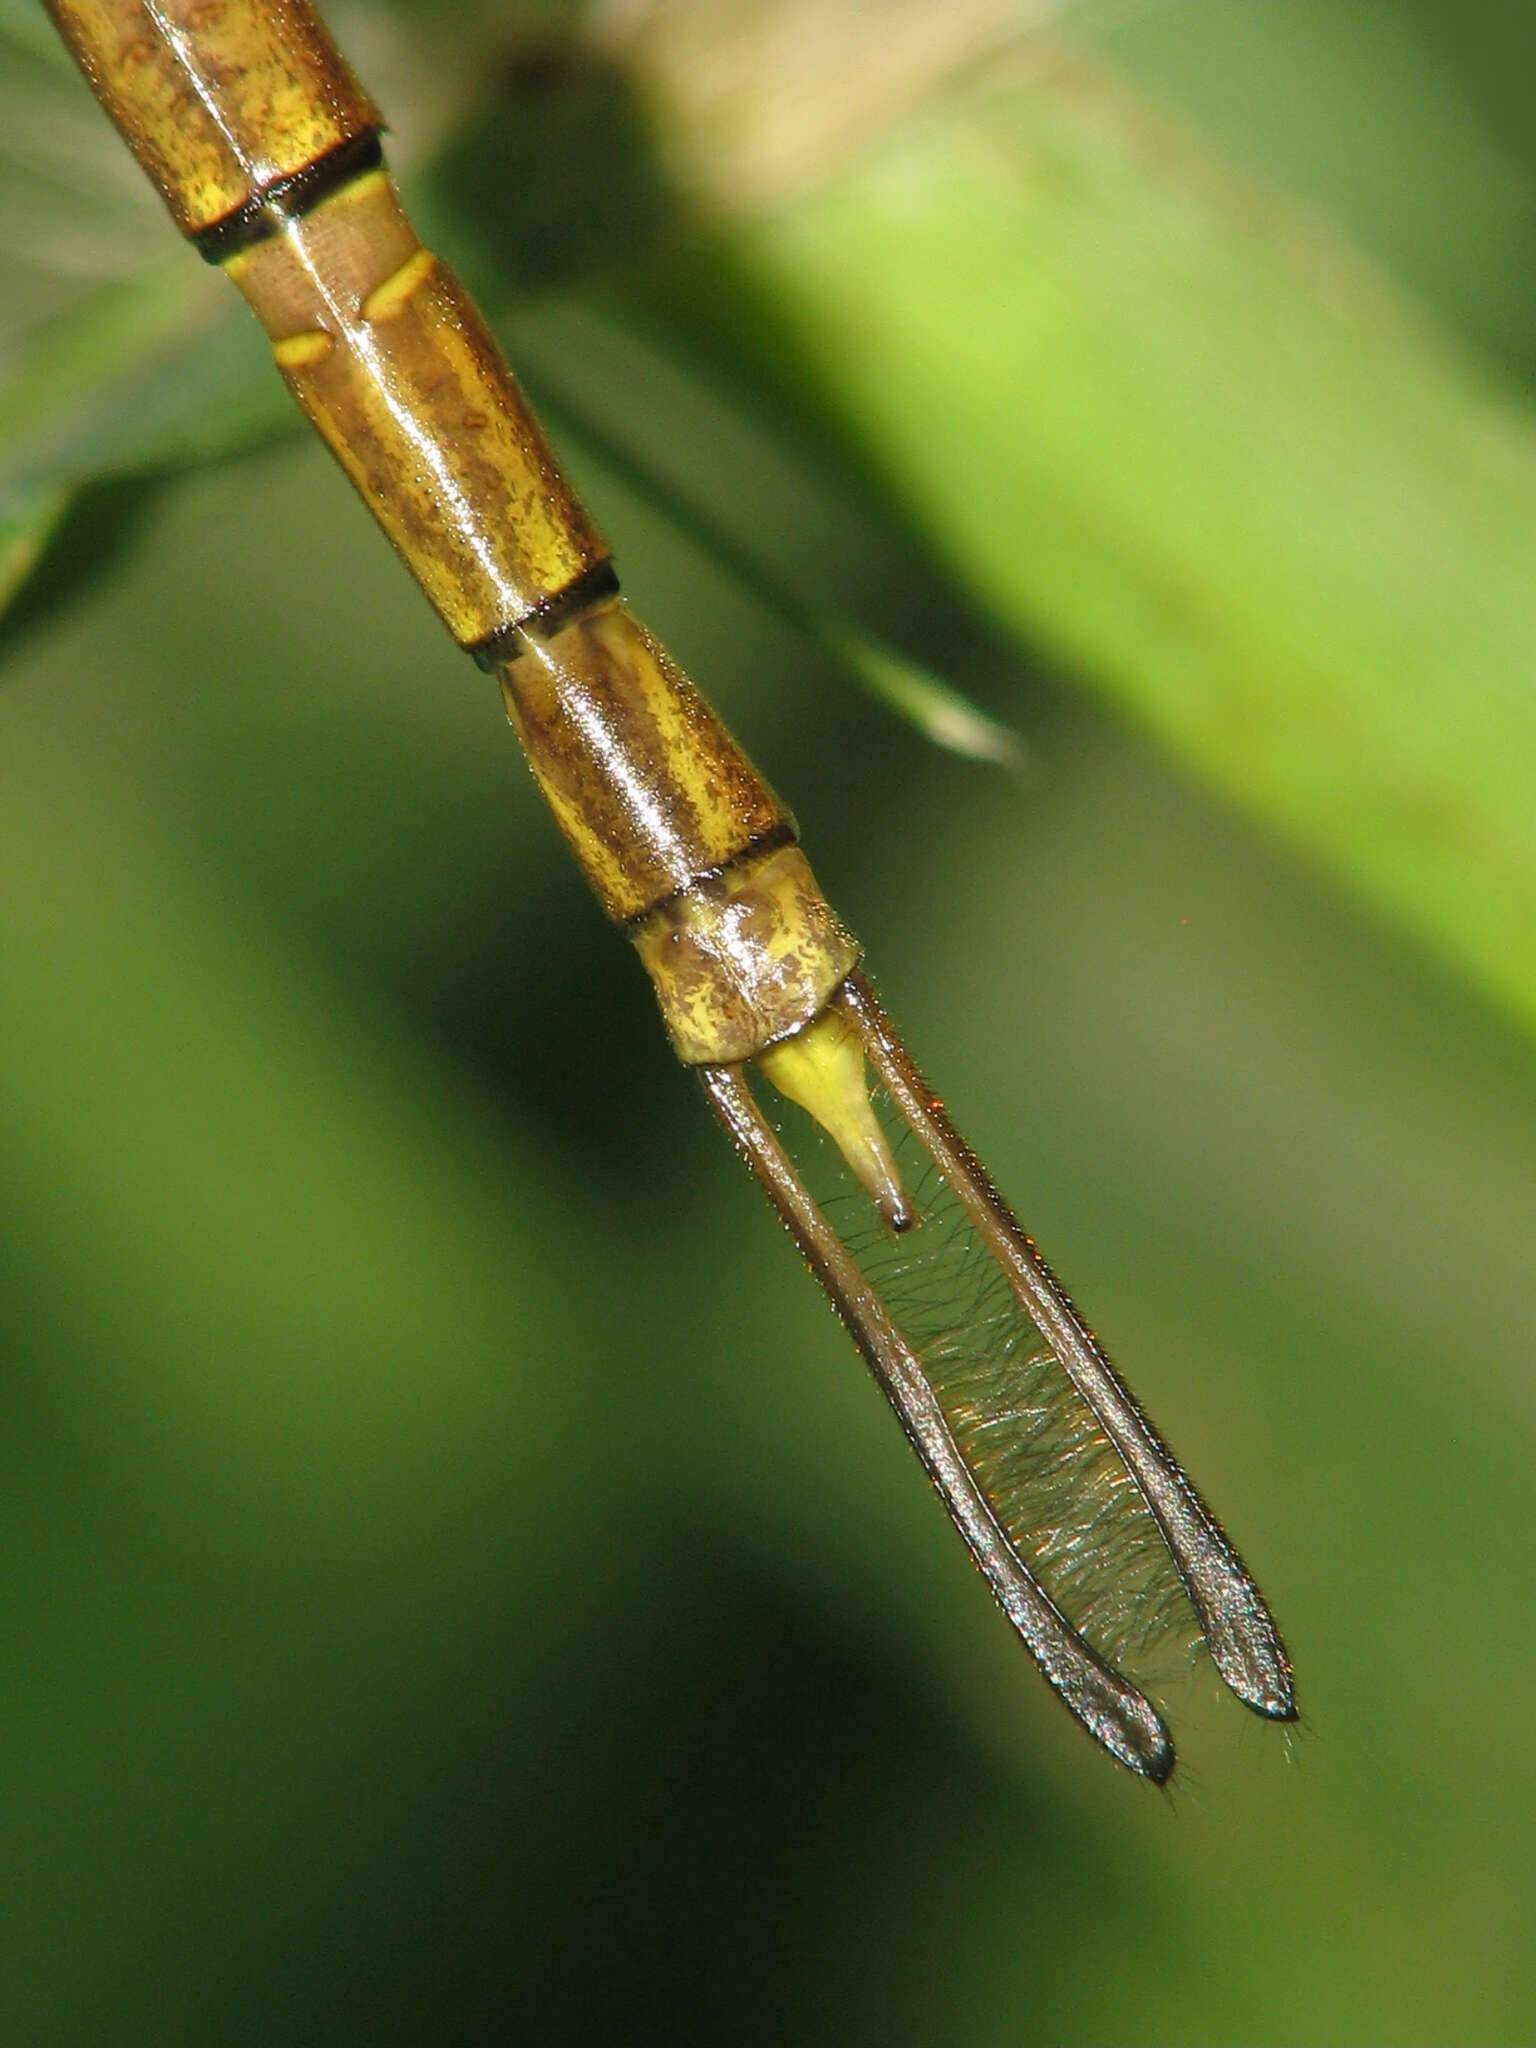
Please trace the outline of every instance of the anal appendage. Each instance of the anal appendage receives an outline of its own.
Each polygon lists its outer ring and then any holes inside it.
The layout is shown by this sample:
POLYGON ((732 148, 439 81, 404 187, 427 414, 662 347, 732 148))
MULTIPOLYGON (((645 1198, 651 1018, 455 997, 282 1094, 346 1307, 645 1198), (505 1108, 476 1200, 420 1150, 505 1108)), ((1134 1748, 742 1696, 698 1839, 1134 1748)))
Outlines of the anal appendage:
POLYGON ((862 1041, 850 1022, 828 1009, 802 1030, 774 1044, 756 1057, 755 1063, 779 1092, 805 1109, 833 1139, 852 1172, 876 1204, 886 1224, 896 1232, 907 1230, 919 1219, 905 1191, 890 1146, 878 1122, 870 1098, 862 1041))

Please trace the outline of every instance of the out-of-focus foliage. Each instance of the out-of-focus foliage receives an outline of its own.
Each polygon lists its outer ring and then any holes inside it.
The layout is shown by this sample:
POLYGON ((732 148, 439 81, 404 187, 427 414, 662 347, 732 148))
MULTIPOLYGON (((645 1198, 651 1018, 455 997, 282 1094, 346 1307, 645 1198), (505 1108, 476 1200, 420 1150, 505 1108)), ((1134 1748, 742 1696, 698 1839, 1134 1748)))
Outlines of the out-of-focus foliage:
POLYGON ((1196 1674, 1171 1700, 1184 1788, 1163 1801, 1095 1756, 1022 1663, 853 1357, 665 1054, 639 974, 582 895, 493 710, 320 454, 284 441, 260 347, 159 217, 25 6, 12 3, 0 87, 1 435, 16 586, 0 703, 0 1716, 10 1781, 0 1872, 0 1982, 18 2040, 338 2039, 1522 2041, 1534 2022, 1529 1501, 1536 1108, 1528 1055, 1464 989, 1530 1017, 1532 140, 1519 27, 1492 9, 1333 0, 943 12, 945 49, 878 36, 729 73, 626 15, 443 5, 333 11, 397 124, 409 195, 485 294, 530 381, 585 430, 568 444, 638 598, 784 790, 918 1053, 1254 1562, 1293 1641, 1307 1719, 1290 1749, 1196 1674), (1025 733, 1024 781, 951 759, 872 706, 635 486, 649 468, 817 619, 834 606, 1025 733), (1191 763, 1309 856, 1303 867, 1183 777, 1191 763), (1178 768, 1061 683, 1070 673, 1175 744, 1178 768))

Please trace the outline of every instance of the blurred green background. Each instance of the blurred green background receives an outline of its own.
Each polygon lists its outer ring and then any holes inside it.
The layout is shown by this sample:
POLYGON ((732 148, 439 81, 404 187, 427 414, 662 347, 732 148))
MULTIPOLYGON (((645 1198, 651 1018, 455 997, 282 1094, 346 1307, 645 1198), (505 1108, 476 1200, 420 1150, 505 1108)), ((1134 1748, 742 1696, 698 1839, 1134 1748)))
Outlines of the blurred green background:
POLYGON ((617 9, 337 5, 332 19, 392 117, 407 196, 487 298, 651 619, 795 804, 815 863, 922 1061, 1256 1567, 1292 1644, 1305 1719, 1293 1739, 1248 1719, 1199 1668, 1165 1698, 1182 1763, 1162 1797, 1097 1756, 1027 1668, 852 1352, 662 1043, 644 979, 571 870, 498 715, 321 453, 287 434, 259 341, 169 230, 26 0, 0 9, 1 558, 17 593, 0 646, 0 2009, 14 2041, 692 2039, 756 2042, 1523 2042, 1533 2035, 1532 1256, 1536 1230, 1536 724, 1532 701, 1536 183, 1530 20, 1449 0, 617 9), (1022 736, 1020 773, 948 754, 856 690, 794 610, 882 636, 1022 736))

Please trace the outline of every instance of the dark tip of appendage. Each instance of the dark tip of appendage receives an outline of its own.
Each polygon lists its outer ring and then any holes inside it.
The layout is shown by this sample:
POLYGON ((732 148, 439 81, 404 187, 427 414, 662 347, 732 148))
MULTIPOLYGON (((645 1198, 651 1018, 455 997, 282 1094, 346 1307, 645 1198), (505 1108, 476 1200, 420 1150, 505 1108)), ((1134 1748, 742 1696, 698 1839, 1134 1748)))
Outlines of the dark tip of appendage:
POLYGON ((1283 1722, 1295 1721, 1299 1714, 1294 1687, 1289 1670, 1285 1670, 1281 1681, 1253 1694, 1234 1688, 1242 1702, 1265 1719, 1283 1722))
POLYGON ((1291 1722, 1298 1717, 1292 1668, 1281 1637, 1263 1601, 1249 1581, 1247 1609, 1220 1634, 1208 1634, 1207 1641, 1217 1671, 1234 1695, 1248 1708, 1265 1719, 1291 1722))
POLYGON ((1089 1725, 1089 1733, 1117 1760, 1136 1774, 1159 1786, 1167 1783, 1175 1767, 1176 1751, 1170 1734, 1155 1711, 1147 1706, 1145 1718, 1123 1728, 1110 1729, 1089 1725))
POLYGON ((1160 1786, 1167 1783, 1173 1772, 1176 1760, 1176 1755, 1171 1739, 1166 1739, 1161 1749, 1150 1756, 1142 1768, 1142 1773, 1151 1782, 1160 1786))
POLYGON ((239 208, 189 237, 206 263, 221 265, 241 251, 277 234, 364 173, 380 168, 383 160, 379 130, 369 128, 334 147, 302 169, 275 181, 256 193, 239 208))
POLYGON ((1117 1669, 1104 1663, 1079 1635, 1067 1625, 1069 1648, 1063 1660, 1042 1668, 1057 1695, 1092 1739, 1118 1763, 1156 1784, 1164 1784, 1173 1772, 1177 1756, 1170 1732, 1153 1703, 1117 1669))
POLYGON ((1295 1721, 1298 1715, 1294 1684, 1288 1662, 1284 1658, 1284 1653, 1277 1642, 1276 1646, 1280 1659, 1278 1666, 1272 1666, 1263 1681, 1250 1691, 1239 1691, 1238 1696, 1254 1712, 1267 1719, 1277 1721, 1295 1721))

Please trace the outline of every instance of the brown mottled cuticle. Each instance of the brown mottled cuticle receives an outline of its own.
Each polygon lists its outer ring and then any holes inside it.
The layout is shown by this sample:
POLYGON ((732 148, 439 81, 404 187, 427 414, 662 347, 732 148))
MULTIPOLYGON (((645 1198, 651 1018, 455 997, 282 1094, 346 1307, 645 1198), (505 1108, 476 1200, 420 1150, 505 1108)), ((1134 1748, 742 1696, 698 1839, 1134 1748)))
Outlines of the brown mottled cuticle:
POLYGON ((183 231, 193 236, 246 204, 261 189, 299 172, 332 150, 379 126, 381 118, 309 7, 271 0, 264 4, 212 7, 195 0, 160 0, 153 11, 140 0, 44 0, 51 17, 101 100, 183 231))
POLYGON ((386 174, 376 170, 352 182, 275 237, 239 253, 225 267, 268 329, 285 379, 460 644, 467 646, 531 613, 607 558, 607 549, 557 467, 520 389, 462 286, 417 240, 386 174), (311 331, 331 334, 337 345, 309 361, 295 359, 294 338, 311 331))
POLYGON ((504 699, 536 777, 565 835, 610 917, 627 922, 712 875, 755 846, 793 836, 793 820, 717 717, 658 643, 621 603, 612 600, 542 640, 530 640, 519 656, 499 669, 504 699))
POLYGON ((724 1065, 747 1060, 813 1022, 858 963, 858 945, 825 900, 799 847, 786 843, 745 853, 721 874, 680 891, 639 922, 634 931, 636 947, 654 982, 667 1031, 680 1058, 692 1065, 724 1065))

